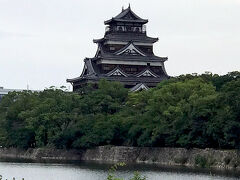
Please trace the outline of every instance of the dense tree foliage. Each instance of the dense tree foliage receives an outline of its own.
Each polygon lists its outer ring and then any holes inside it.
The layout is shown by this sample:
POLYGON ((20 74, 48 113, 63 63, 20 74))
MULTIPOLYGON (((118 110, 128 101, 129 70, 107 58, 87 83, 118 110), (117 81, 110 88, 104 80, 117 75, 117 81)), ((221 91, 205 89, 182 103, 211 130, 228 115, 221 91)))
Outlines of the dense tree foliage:
POLYGON ((0 146, 25 148, 34 147, 44 147, 46 146, 60 148, 87 148, 102 145, 117 145, 140 146, 163 147, 185 147, 189 148, 194 147, 204 148, 208 147, 217 148, 240 148, 240 72, 232 72, 222 76, 207 73, 200 75, 186 75, 172 78, 166 81, 161 82, 158 86, 147 91, 134 92, 130 92, 119 83, 102 80, 97 89, 90 84, 86 87, 77 93, 67 92, 62 89, 57 89, 53 88, 47 89, 42 92, 33 92, 29 91, 8 93, 8 95, 4 96, 0 104, 0 146))

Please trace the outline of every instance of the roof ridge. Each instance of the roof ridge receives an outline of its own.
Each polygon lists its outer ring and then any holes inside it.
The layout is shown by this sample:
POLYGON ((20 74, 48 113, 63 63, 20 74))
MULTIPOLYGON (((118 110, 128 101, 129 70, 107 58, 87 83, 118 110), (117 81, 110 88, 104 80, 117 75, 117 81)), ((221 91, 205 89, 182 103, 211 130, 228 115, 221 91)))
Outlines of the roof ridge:
POLYGON ((103 23, 107 24, 113 21, 119 21, 123 20, 121 21, 125 20, 126 22, 126 20, 133 21, 140 21, 142 23, 147 23, 148 21, 147 19, 143 19, 140 17, 135 13, 131 10, 130 3, 129 6, 127 9, 122 9, 122 10, 119 14, 114 17, 113 17, 109 20, 108 20, 103 23), (134 18, 135 19, 124 19, 124 17, 129 13, 131 13, 134 18))

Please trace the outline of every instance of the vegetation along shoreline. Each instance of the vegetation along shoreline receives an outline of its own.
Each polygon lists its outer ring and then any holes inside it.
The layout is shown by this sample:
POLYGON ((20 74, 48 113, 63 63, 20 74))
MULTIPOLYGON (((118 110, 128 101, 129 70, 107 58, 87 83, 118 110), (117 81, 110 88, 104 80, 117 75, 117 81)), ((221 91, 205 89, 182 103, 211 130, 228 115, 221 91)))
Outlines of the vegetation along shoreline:
MULTIPOLYGON (((107 161, 120 161, 147 162, 174 165, 179 164, 204 167, 234 168, 238 169, 240 160, 238 151, 240 144, 240 72, 232 72, 225 75, 219 75, 208 73, 200 75, 185 75, 169 79, 158 84, 158 86, 147 91, 131 92, 120 83, 101 80, 97 88, 90 84, 76 92, 68 92, 61 89, 52 88, 39 92, 26 91, 22 92, 12 92, 2 98, 0 105, 0 142, 2 159, 12 149, 29 149, 18 154, 21 159, 21 154, 29 153, 31 157, 50 158, 56 155, 50 156, 52 148, 55 152, 67 152, 74 152, 74 157, 84 160, 103 161, 105 156, 107 161)), ((66 159, 69 155, 63 155, 66 159)))

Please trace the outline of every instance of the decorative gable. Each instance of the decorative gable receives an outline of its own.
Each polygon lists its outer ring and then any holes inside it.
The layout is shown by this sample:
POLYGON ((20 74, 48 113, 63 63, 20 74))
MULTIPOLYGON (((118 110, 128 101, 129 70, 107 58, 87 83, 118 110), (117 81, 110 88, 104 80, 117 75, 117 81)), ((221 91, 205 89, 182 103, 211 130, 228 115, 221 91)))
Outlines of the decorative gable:
POLYGON ((107 76, 122 76, 127 77, 127 75, 122 71, 118 68, 117 68, 113 70, 108 73, 107 76))
POLYGON ((101 55, 101 47, 99 45, 96 53, 95 56, 96 57, 100 57, 101 55))
POLYGON ((133 43, 130 43, 129 45, 120 50, 121 51, 116 52, 116 55, 130 55, 137 56, 135 55, 147 56, 137 48, 135 47, 133 43))
POLYGON ((140 83, 138 84, 129 90, 132 92, 134 92, 144 90, 148 90, 149 88, 149 87, 142 83, 140 83))
POLYGON ((136 76, 139 77, 158 77, 156 74, 147 69, 146 70, 142 72, 138 75, 136 76))
POLYGON ((84 63, 84 67, 81 75, 79 76, 83 76, 88 74, 87 69, 86 63, 85 65, 84 63))
POLYGON ((121 18, 123 19, 133 20, 137 19, 131 12, 129 12, 123 17, 121 18))

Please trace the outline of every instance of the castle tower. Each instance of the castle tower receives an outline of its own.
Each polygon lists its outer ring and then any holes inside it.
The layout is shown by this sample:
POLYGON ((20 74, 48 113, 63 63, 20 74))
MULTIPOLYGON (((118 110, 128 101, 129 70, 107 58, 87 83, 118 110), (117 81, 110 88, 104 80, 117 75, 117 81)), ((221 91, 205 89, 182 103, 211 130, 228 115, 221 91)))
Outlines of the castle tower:
POLYGON ((93 42, 98 44, 97 52, 93 58, 85 58, 84 63, 84 67, 82 73, 79 77, 72 79, 67 79, 73 86, 73 92, 85 85, 89 82, 96 83, 101 79, 105 79, 111 81, 118 81, 124 84, 125 88, 129 88, 133 91, 137 91, 143 89, 147 89, 151 87, 155 87, 158 83, 169 78, 165 70, 164 63, 168 58, 155 56, 153 52, 153 44, 158 41, 158 38, 147 37, 146 28, 147 19, 143 19, 136 15, 131 9, 130 6, 126 9, 122 9, 122 12, 116 16, 104 22, 106 29, 104 37, 100 39, 93 40, 93 42))

